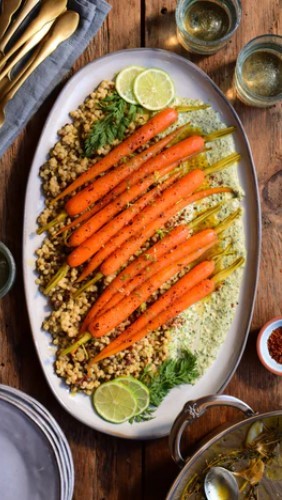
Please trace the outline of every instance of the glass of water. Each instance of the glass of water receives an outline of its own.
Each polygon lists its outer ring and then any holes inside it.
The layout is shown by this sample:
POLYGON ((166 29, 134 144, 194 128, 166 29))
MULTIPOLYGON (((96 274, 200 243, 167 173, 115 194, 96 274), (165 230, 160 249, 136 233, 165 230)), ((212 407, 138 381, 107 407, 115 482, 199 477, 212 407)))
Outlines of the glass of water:
POLYGON ((176 13, 177 37, 182 46, 189 51, 200 54, 213 54, 223 47, 228 42, 239 26, 241 17, 241 0, 180 0, 177 2, 176 13))
POLYGON ((255 38, 248 43, 240 52, 237 60, 235 72, 235 85, 238 97, 242 101, 246 104, 258 107, 267 107, 273 105, 282 100, 282 36, 266 34, 255 38))

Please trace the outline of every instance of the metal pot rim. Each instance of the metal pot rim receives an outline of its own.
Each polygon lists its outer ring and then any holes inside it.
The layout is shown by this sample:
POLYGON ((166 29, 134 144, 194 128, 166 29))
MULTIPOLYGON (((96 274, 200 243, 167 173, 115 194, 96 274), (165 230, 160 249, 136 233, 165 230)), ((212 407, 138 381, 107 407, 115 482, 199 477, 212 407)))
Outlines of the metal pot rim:
POLYGON ((278 416, 282 416, 282 409, 274 410, 262 413, 256 413, 252 416, 234 423, 216 433, 214 436, 203 441, 199 448, 194 452, 192 456, 188 458, 184 466, 176 478, 169 491, 166 497, 166 500, 173 500, 177 488, 182 480, 187 474, 187 472, 194 463, 201 457, 204 452, 219 440, 228 434, 236 430, 245 425, 249 425, 257 420, 261 420, 266 418, 278 416))

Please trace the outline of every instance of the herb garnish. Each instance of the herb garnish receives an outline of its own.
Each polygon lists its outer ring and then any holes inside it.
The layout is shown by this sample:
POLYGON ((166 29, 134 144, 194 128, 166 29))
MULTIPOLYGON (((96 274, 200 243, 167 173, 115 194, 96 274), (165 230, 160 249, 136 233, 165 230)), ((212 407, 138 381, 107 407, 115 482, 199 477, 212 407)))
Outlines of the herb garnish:
POLYGON ((120 97, 115 90, 112 94, 102 99, 98 108, 104 112, 103 118, 94 122, 88 136, 86 137, 84 148, 86 157, 91 157, 98 150, 106 145, 110 145, 117 139, 121 141, 124 137, 129 126, 135 119, 137 113, 143 113, 144 111, 142 107, 127 103, 125 100, 120 97))
POLYGON ((139 380, 145 384, 149 388, 150 396, 150 405, 144 412, 137 416, 132 418, 130 422, 140 422, 150 420, 154 411, 160 404, 171 389, 181 384, 185 384, 192 383, 197 378, 199 374, 196 368, 197 357, 188 350, 182 350, 180 356, 176 359, 169 359, 164 362, 156 373, 152 371, 151 367, 149 366, 145 368, 139 380))

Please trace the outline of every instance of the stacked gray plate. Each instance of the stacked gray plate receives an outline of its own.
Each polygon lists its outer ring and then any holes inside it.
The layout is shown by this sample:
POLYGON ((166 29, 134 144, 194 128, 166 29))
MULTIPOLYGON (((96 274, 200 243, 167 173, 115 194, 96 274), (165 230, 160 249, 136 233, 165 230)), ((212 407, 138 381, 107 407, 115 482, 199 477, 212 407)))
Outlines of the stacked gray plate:
POLYGON ((74 485, 74 470, 71 452, 65 436, 52 415, 37 401, 19 390, 0 384, 0 493, 1 500, 72 500, 74 485))

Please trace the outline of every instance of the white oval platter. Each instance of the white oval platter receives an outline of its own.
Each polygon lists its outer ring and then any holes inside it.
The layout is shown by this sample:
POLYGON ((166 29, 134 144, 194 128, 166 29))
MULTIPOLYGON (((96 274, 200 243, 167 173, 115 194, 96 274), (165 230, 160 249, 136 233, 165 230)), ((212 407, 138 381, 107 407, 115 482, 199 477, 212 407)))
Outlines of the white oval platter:
POLYGON ((50 113, 43 130, 32 164, 27 187, 24 219, 23 262, 25 291, 33 338, 42 368, 52 391, 65 410, 85 424, 102 432, 129 439, 148 439, 160 437, 168 434, 174 420, 186 401, 222 391, 237 368, 246 343, 253 309, 257 280, 261 229, 257 182, 249 144, 238 116, 223 94, 207 75, 188 60, 173 53, 157 49, 131 49, 109 54, 87 65, 72 77, 59 96, 50 113), (92 407, 91 399, 83 394, 71 395, 67 387, 54 371, 55 349, 51 342, 51 336, 42 330, 41 326, 44 318, 49 312, 48 300, 40 293, 36 284, 35 259, 35 251, 41 244, 43 237, 36 235, 36 220, 44 206, 39 175, 39 168, 46 160, 50 149, 58 139, 57 130, 70 120, 68 114, 79 106, 90 92, 104 79, 112 79, 113 75, 122 68, 132 64, 148 67, 158 67, 167 71, 175 81, 177 95, 208 101, 220 114, 222 121, 229 125, 235 125, 237 130, 234 136, 236 150, 242 154, 242 160, 238 166, 240 183, 246 194, 244 201, 244 222, 247 253, 248 257, 241 286, 239 303, 234 320, 215 361, 200 380, 193 386, 186 385, 173 389, 159 408, 154 419, 146 422, 130 424, 126 423, 117 425, 106 422, 96 415, 92 407))

